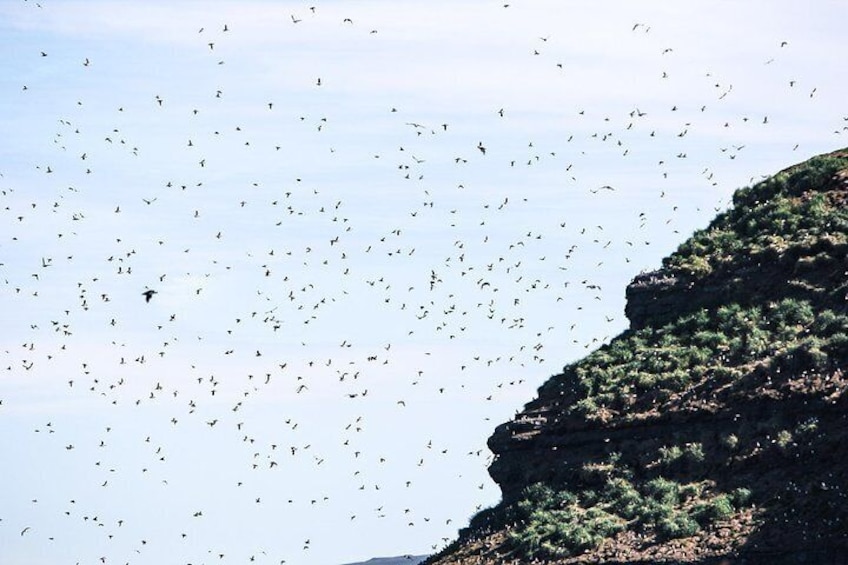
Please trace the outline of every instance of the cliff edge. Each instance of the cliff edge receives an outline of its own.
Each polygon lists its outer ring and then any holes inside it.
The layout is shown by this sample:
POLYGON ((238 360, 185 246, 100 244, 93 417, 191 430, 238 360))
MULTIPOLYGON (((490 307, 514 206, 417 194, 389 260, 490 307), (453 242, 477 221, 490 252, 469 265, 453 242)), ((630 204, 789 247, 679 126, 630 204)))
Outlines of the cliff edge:
POLYGON ((626 312, 631 327, 606 345, 550 378, 513 421, 498 426, 488 443, 495 456, 489 471, 502 490, 502 502, 474 517, 455 543, 425 562, 434 565, 549 563, 848 563, 848 243, 848 150, 841 150, 795 165, 757 184, 735 192, 733 206, 681 245, 657 271, 638 275, 628 287, 626 312))

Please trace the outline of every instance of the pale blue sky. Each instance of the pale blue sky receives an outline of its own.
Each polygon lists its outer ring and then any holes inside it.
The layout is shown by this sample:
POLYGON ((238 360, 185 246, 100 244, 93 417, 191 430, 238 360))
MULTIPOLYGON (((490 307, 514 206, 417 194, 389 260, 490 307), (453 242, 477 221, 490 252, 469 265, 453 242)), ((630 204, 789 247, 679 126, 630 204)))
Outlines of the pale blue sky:
POLYGON ((500 492, 487 476, 487 436, 527 402, 546 378, 626 328, 623 288, 638 271, 659 267, 661 258, 725 207, 734 189, 800 160, 845 145, 847 82, 840 71, 848 6, 840 2, 686 2, 463 2, 33 2, 0 0, 0 118, 5 140, 0 146, 0 352, 0 445, 5 463, 0 491, 0 559, 4 564, 109 563, 281 563, 332 565, 380 555, 428 553, 456 535, 477 508, 496 504, 500 492), (159 291, 147 305, 140 293, 147 287, 159 291))

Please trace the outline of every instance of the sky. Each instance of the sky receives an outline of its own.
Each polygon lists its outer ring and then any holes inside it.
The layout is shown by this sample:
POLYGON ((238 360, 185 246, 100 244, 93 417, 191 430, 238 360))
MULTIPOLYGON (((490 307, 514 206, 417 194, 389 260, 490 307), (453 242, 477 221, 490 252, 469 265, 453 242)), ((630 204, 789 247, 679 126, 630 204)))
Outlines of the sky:
POLYGON ((451 541, 474 513, 498 502, 500 491, 487 475, 489 434, 523 407, 546 379, 626 329, 624 287, 639 272, 660 268, 661 259, 730 204, 733 191, 814 155, 848 145, 848 82, 841 70, 848 5, 836 1, 666 2, 464 1, 42 1, 0 0, 0 313, 0 562, 7 564, 273 563, 335 565, 377 556, 432 553, 451 541))

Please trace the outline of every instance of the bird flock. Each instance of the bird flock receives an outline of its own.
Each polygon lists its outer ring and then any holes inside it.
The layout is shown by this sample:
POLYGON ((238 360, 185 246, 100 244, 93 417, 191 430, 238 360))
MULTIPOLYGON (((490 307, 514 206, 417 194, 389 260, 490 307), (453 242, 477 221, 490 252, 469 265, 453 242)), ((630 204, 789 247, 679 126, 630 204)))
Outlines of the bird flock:
POLYGON ((832 101, 844 99, 845 85, 816 73, 792 52, 796 39, 765 28, 751 51, 713 60, 659 15, 649 21, 627 10, 605 22, 598 12, 511 3, 408 9, 351 4, 218 4, 203 12, 192 4, 97 6, 74 14, 60 4, 24 0, 0 10, 16 49, 2 87, 6 141, 0 168, 0 307, 3 311, 0 445, 6 462, 0 493, 0 561, 12 563, 337 563, 378 553, 423 553, 444 547, 475 511, 498 501, 497 487, 487 478, 486 436, 525 403, 548 376, 625 329, 624 286, 640 270, 651 268, 726 204, 732 190, 783 164, 838 146, 848 118, 832 101))

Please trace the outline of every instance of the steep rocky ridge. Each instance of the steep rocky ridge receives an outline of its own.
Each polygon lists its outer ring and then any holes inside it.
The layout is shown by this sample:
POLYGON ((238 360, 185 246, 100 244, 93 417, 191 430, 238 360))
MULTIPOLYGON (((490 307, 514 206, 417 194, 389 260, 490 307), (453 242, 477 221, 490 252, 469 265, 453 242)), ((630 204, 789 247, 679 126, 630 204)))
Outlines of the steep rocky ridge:
POLYGON ((747 563, 848 563, 848 250, 848 150, 842 150, 796 165, 734 195, 734 206, 683 244, 657 271, 637 276, 626 290, 629 329, 602 348, 553 376, 515 419, 498 427, 488 442, 495 456, 489 472, 502 489, 502 503, 474 517, 455 543, 426 563, 443 565, 547 562, 564 563, 747 563))

